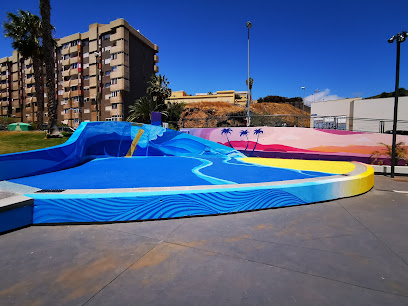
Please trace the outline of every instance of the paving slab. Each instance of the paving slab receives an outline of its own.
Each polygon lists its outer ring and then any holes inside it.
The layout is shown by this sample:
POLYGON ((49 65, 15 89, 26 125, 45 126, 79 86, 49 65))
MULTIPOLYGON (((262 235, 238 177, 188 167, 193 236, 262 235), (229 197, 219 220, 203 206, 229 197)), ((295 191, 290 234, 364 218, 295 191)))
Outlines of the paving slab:
POLYGON ((408 246, 406 241, 408 208, 407 194, 397 192, 407 190, 408 183, 376 175, 376 183, 373 190, 361 196, 308 205, 227 215, 127 223, 61 226, 34 226, 0 236, 0 274, 8 277, 0 277, 0 305, 40 304, 45 305, 120 305, 135 304, 198 305, 253 304, 266 305, 408 305, 408 246))

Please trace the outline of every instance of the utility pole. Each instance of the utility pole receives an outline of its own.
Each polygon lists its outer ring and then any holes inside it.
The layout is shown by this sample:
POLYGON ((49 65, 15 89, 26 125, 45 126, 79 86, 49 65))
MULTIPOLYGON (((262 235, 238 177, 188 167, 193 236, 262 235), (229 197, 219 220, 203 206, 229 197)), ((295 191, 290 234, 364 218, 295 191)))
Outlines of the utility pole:
POLYGON ((246 25, 248 29, 248 68, 247 87, 247 126, 248 128, 250 125, 250 98, 251 100, 250 91, 250 75, 249 52, 249 40, 250 42, 249 30, 252 26, 252 24, 249 20, 246 24, 246 25))
POLYGON ((404 31, 393 36, 388 40, 389 43, 393 43, 395 39, 397 43, 397 47, 396 70, 395 93, 394 109, 393 128, 392 146, 391 167, 391 178, 394 178, 395 173, 396 157, 396 138, 397 124, 398 108, 399 86, 399 81, 400 59, 400 44, 405 41, 408 36, 408 32, 404 31))

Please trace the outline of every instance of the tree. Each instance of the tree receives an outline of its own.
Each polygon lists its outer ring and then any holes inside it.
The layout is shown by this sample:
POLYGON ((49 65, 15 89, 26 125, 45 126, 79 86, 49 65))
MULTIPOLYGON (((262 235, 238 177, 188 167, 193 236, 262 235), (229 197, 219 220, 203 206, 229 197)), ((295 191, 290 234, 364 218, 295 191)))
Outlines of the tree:
POLYGON ((164 74, 163 76, 159 74, 157 75, 153 75, 148 83, 147 94, 148 95, 150 96, 152 101, 155 102, 159 110, 161 110, 165 108, 164 104, 166 99, 171 96, 172 91, 171 90, 168 86, 170 83, 164 74))
POLYGON ((227 135, 232 133, 232 129, 230 128, 226 128, 222 129, 221 135, 225 134, 228 142, 231 148, 233 148, 232 143, 231 145, 230 141, 228 137, 229 136, 227 135))
POLYGON ((145 96, 136 100, 134 104, 129 106, 129 114, 126 120, 130 122, 135 122, 135 121, 143 123, 150 123, 151 116, 151 112, 155 111, 157 110, 157 106, 155 102, 149 96, 145 96))
POLYGON ((185 103, 172 102, 168 102, 170 103, 167 103, 167 107, 165 115, 167 119, 167 121, 172 122, 178 122, 183 111, 184 111, 185 103))
MULTIPOLYGON (((3 25, 5 37, 8 37, 12 39, 12 47, 19 52, 22 58, 21 62, 23 63, 25 59, 32 58, 33 62, 34 77, 35 83, 35 95, 37 99, 37 104, 38 108, 37 113, 37 123, 40 128, 43 124, 44 93, 43 89, 42 74, 42 47, 40 42, 41 38, 42 24, 40 17, 27 11, 19 10, 17 15, 9 12, 7 14, 7 18, 3 25)), ((23 121, 23 116, 20 120, 23 121)))
POLYGON ((240 136, 241 138, 244 134, 246 136, 247 140, 247 144, 245 149, 244 152, 246 152, 249 144, 248 131, 249 130, 241 130, 240 132, 240 136))
POLYGON ((257 139, 251 155, 253 154, 258 143, 259 139, 259 135, 262 134, 263 134, 263 132, 261 128, 257 129, 254 130, 254 135, 257 135, 257 139))
POLYGON ((50 22, 50 17, 51 11, 50 0, 40 0, 40 12, 42 19, 42 28, 41 34, 43 45, 43 56, 45 64, 46 72, 46 84, 48 91, 48 113, 49 117, 47 138, 59 137, 63 137, 62 136, 58 129, 57 120, 57 105, 55 91, 55 82, 54 59, 54 49, 55 45, 54 40, 52 36, 52 26, 50 22))
MULTIPOLYGON (((381 151, 377 150, 371 153, 370 159, 372 160, 372 164, 374 164, 378 162, 378 164, 382 164, 383 160, 378 161, 378 159, 385 155, 390 157, 391 159, 392 157, 392 146, 381 142, 380 143, 383 147, 384 145, 383 151, 381 151)), ((395 155, 396 160, 396 164, 398 165, 400 161, 404 161, 406 165, 408 162, 408 150, 404 142, 398 142, 400 143, 396 143, 396 151, 395 149, 396 157, 395 155)))

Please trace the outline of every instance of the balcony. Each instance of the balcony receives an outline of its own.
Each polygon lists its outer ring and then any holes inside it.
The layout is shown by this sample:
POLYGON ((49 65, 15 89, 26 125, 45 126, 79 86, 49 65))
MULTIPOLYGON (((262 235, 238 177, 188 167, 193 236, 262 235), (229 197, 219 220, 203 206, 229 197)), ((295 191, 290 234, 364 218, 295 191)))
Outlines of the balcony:
POLYGON ((62 75, 63 77, 70 76, 70 69, 62 71, 62 75))
POLYGON ((5 66, 1 66, 0 68, 0 72, 8 71, 7 70, 7 65, 5 66))
POLYGON ((110 37, 110 41, 115 41, 121 38, 125 38, 125 28, 123 27, 118 27, 120 28, 116 28, 116 32, 115 34, 111 34, 110 37))
POLYGON ((129 91, 130 89, 130 87, 129 80, 126 80, 122 78, 117 80, 117 84, 113 84, 110 86, 110 90, 112 91, 121 90, 129 91))
POLYGON ((69 110, 68 113, 64 113, 63 118, 65 120, 73 118, 72 117, 72 110, 69 110))
POLYGON ((90 77, 89 81, 89 85, 92 89, 92 87, 96 87, 97 85, 97 81, 96 76, 92 76, 94 77, 90 77))
POLYGON ((120 93, 119 95, 115 97, 111 97, 110 99, 110 103, 113 104, 118 103, 122 103, 122 97, 120 93))
POLYGON ((157 73, 159 72, 159 67, 156 65, 154 65, 154 72, 157 73))
POLYGON ((18 91, 13 91, 11 96, 13 100, 14 99, 18 99, 19 98, 18 91))
POLYGON ((81 113, 75 112, 73 112, 73 117, 74 119, 79 118, 81 118, 81 113))
POLYGON ((70 59, 68 58, 69 59, 62 60, 62 66, 65 66, 70 65, 70 59))
POLYGON ((97 72, 96 65, 91 65, 89 68, 89 75, 92 76, 96 75, 96 70, 97 72))
POLYGON ((35 97, 27 97, 26 99, 26 103, 30 103, 37 102, 37 98, 35 97))
POLYGON ((110 51, 111 55, 113 53, 121 52, 124 52, 125 50, 125 44, 124 40, 120 40, 116 41, 116 46, 113 46, 110 51))
POLYGON ((72 86, 71 85, 71 80, 67 80, 69 81, 63 81, 62 86, 64 88, 72 86))
POLYGON ((7 83, 3 84, 0 84, 0 90, 2 90, 7 89, 8 85, 7 83))
POLYGON ((79 85, 79 81, 78 78, 74 78, 76 79, 72 79, 68 82, 70 82, 70 86, 78 86, 79 85))
POLYGON ((14 81, 18 81, 19 80, 18 73, 13 73, 12 75, 12 79, 13 83, 14 81))
POLYGON ((79 101, 75 101, 75 103, 73 100, 72 104, 72 108, 79 108, 80 106, 79 101))
POLYGON ((33 74, 34 72, 34 70, 32 66, 30 68, 26 69, 25 70, 25 74, 33 74))
POLYGON ((117 104, 117 108, 115 109, 112 108, 110 112, 110 116, 112 116, 123 115, 123 111, 122 104, 117 104))
POLYGON ((120 53, 122 54, 117 54, 117 58, 111 60, 110 65, 111 67, 114 66, 124 65, 129 66, 129 58, 127 55, 126 57, 124 53, 120 53))
POLYGON ((159 56, 158 55, 154 55, 154 62, 157 63, 159 62, 159 56))
POLYGON ((78 68, 74 68, 76 69, 69 69, 69 75, 71 76, 79 74, 78 73, 78 68))
POLYGON ((127 67, 122 66, 118 66, 116 71, 111 72, 110 77, 111 79, 116 78, 129 78, 129 68, 127 67))
POLYGON ((34 77, 31 77, 26 79, 26 84, 30 84, 35 82, 34 77))

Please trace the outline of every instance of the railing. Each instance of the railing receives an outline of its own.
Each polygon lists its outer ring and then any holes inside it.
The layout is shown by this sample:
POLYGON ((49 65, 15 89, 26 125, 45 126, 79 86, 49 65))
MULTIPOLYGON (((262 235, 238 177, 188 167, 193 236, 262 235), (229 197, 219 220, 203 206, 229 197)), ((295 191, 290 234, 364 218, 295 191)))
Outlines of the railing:
MULTIPOLYGON (((393 126, 393 119, 361 118, 341 116, 324 116, 316 117, 293 115, 251 115, 250 126, 290 127, 301 127, 321 129, 346 130, 362 132, 383 133, 391 133, 393 126)), ((204 128, 227 127, 246 127, 246 116, 226 116, 209 117, 194 117, 182 118, 178 121, 167 120, 164 115, 161 121, 170 123, 172 128, 180 129, 181 128, 204 128)), ((398 120, 397 127, 397 131, 408 131, 408 120, 398 120)))

